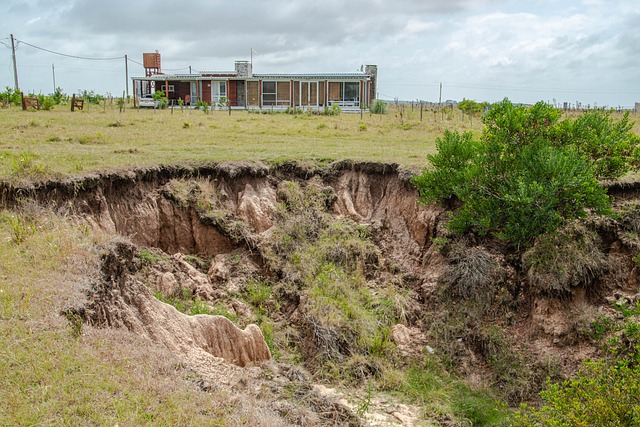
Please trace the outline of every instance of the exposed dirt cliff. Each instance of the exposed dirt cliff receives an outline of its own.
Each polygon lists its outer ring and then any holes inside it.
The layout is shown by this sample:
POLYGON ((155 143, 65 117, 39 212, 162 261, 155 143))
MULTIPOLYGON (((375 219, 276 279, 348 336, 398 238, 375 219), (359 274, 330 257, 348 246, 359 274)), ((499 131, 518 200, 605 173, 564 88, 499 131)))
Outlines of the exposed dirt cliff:
MULTIPOLYGON (((634 200, 639 187, 634 184, 616 184, 609 187, 621 216, 616 219, 595 218, 566 232, 565 241, 539 242, 524 256, 515 258, 504 245, 479 238, 460 239, 446 233, 447 212, 441 207, 420 205, 408 173, 395 165, 340 163, 320 168, 297 165, 219 164, 196 168, 157 168, 50 183, 31 188, 1 188, 3 206, 15 206, 26 196, 54 209, 67 211, 99 230, 126 238, 103 253, 101 276, 93 278, 85 302, 65 312, 98 327, 125 328, 176 353, 210 385, 233 388, 247 379, 243 367, 259 366, 270 359, 276 347, 302 356, 305 368, 318 378, 326 378, 329 367, 337 365, 360 383, 381 372, 385 364, 364 354, 394 342, 392 351, 400 364, 432 353, 477 386, 493 386, 511 404, 532 399, 547 376, 562 376, 575 370, 580 360, 598 355, 599 346, 591 337, 592 323, 602 316, 615 316, 609 301, 636 302, 638 298, 638 268, 632 259, 640 248, 634 200), (353 270, 344 280, 363 290, 379 314, 384 301, 392 301, 380 344, 360 344, 368 323, 357 327, 323 316, 316 297, 324 285, 308 290, 308 274, 338 276, 349 268, 353 270), (226 316, 204 314, 189 316, 174 308, 180 298, 223 312, 226 316), (319 251, 326 264, 310 271, 313 260, 298 252, 303 239, 308 239, 307 252, 319 251), (282 330, 288 341, 274 333, 263 333, 266 326, 282 330), (546 261, 552 248, 566 254, 546 261), (263 283, 269 283, 268 295, 261 296, 263 283)), ((336 403, 322 396, 344 424, 387 422, 411 426, 418 410, 395 412, 377 404, 384 421, 357 420, 354 405, 336 403)), ((298 373, 283 355, 273 388, 280 389, 298 373)), ((284 416, 291 408, 275 411, 292 425, 300 422, 284 416)), ((251 368, 253 380, 258 381, 260 368, 251 368)), ((330 422, 316 414, 319 425, 330 422)), ((309 373, 300 373, 307 382, 309 373)))

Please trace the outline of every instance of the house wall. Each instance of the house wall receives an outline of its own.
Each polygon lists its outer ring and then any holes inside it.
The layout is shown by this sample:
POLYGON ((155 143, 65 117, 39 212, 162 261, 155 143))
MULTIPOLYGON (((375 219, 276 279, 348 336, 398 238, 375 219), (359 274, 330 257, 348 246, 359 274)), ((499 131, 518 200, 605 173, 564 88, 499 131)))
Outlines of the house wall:
POLYGON ((293 105, 297 107, 300 103, 299 93, 300 83, 299 81, 293 81, 292 87, 293 91, 293 105))

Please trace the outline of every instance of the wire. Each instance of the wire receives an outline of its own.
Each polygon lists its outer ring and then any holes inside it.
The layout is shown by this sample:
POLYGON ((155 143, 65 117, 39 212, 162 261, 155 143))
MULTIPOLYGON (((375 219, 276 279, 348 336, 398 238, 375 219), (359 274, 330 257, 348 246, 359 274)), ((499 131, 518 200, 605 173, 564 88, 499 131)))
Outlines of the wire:
MULTIPOLYGON (((596 90, 574 89, 542 88, 529 88, 509 86, 476 85, 469 85, 443 82, 443 86, 448 88, 469 89, 494 90, 528 92, 555 92, 564 93, 587 94, 616 94, 639 93, 639 92, 615 90, 596 90)), ((414 86, 435 87, 439 86, 436 84, 424 84, 408 82, 409 83, 389 82, 380 81, 378 85, 399 86, 414 86)))
POLYGON ((127 60, 141 66, 145 66, 143 64, 128 57, 127 56, 127 60))
POLYGON ((124 58, 124 56, 114 57, 108 58, 104 58, 86 57, 67 54, 58 52, 44 48, 16 39, 19 43, 23 43, 28 46, 40 50, 50 53, 66 57, 77 59, 87 60, 104 61, 115 60, 119 60, 124 58))
POLYGON ((188 67, 184 67, 182 68, 163 68, 163 71, 175 71, 186 70, 190 68, 188 67))

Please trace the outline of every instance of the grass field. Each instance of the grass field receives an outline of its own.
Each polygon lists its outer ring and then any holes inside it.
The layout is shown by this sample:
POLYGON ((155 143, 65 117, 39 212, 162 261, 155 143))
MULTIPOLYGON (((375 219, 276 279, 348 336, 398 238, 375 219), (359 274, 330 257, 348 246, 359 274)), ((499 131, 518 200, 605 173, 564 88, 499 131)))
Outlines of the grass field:
POLYGON ((245 110, 215 111, 206 114, 200 110, 142 110, 126 109, 122 114, 116 108, 92 106, 90 110, 71 112, 61 105, 52 111, 24 112, 16 107, 0 110, 0 127, 4 130, 0 140, 0 179, 14 181, 79 174, 99 170, 138 166, 187 162, 249 160, 276 161, 293 159, 325 161, 347 159, 383 162, 394 162, 407 165, 424 165, 426 155, 434 151, 436 138, 446 129, 479 131, 482 126, 478 117, 470 121, 468 115, 463 122, 461 112, 447 115, 425 111, 421 122, 419 108, 408 105, 402 110, 394 109, 385 115, 343 113, 337 116, 250 113, 245 110))

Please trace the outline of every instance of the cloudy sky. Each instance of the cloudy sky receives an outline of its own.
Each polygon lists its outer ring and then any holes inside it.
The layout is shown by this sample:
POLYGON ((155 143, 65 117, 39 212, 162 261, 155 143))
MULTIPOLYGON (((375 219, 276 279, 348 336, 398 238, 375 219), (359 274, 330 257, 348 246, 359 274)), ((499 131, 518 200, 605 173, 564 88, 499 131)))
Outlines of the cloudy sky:
POLYGON ((0 88, 14 84, 9 35, 19 40, 16 56, 20 87, 25 91, 52 93, 54 71, 57 86, 69 94, 83 89, 120 95, 125 88, 124 54, 130 57, 129 76, 142 76, 142 53, 160 50, 164 71, 187 72, 190 65, 194 70, 233 70, 233 60, 248 60, 252 48, 258 53, 253 55, 254 72, 349 72, 359 70, 362 63, 379 65, 379 97, 385 99, 438 101, 441 82, 443 99, 497 101, 507 97, 516 102, 565 102, 605 106, 631 106, 640 100, 640 0, 325 0, 321 1, 301 0, 191 0, 187 2, 175 0, 3 0, 0 8, 5 34, 0 34, 0 88), (47 52, 33 46, 64 54, 89 58, 119 58, 111 60, 75 59, 47 52))

